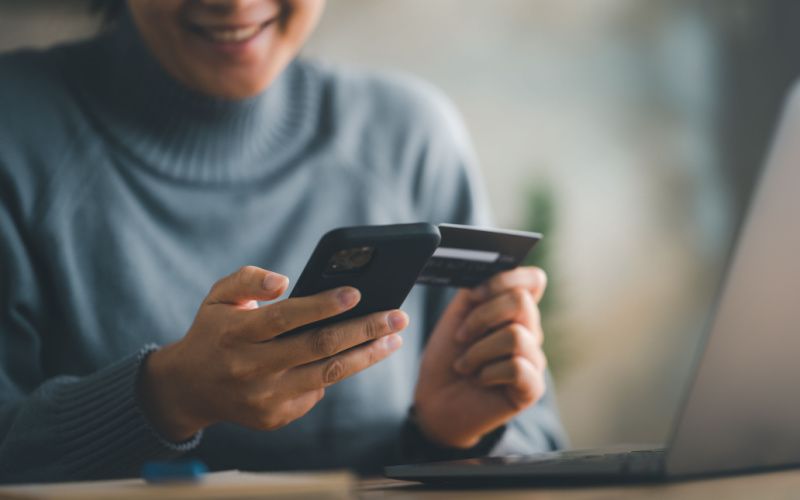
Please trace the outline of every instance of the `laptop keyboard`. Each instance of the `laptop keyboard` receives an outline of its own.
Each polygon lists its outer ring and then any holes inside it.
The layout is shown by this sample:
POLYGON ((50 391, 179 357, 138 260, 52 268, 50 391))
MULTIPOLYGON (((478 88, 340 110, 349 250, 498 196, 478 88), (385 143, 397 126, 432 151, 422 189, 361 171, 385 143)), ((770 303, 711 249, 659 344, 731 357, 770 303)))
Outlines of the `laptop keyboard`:
POLYGON ((550 471, 567 474, 576 472, 585 473, 591 473, 595 471, 602 473, 617 472, 623 474, 647 475, 660 473, 664 468, 665 449, 645 449, 639 450, 616 452, 584 451, 568 451, 529 456, 514 456, 483 459, 484 464, 488 462, 498 464, 521 466, 533 471, 550 471))
POLYGON ((473 482, 477 484, 491 484, 486 481, 497 481, 506 483, 531 482, 538 484, 553 482, 639 480, 651 480, 663 477, 665 473, 665 450, 659 447, 627 446, 622 445, 604 449, 590 450, 571 450, 539 453, 523 456, 488 457, 405 465, 389 466, 386 470, 387 477, 428 482, 473 482))

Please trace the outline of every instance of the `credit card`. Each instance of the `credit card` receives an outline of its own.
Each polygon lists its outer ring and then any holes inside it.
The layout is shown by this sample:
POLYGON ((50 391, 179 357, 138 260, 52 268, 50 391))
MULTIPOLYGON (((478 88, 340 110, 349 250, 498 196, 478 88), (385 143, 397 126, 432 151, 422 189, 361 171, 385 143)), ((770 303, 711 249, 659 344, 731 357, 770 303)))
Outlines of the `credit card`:
POLYGON ((452 224, 440 224, 441 242, 418 277, 416 283, 430 285, 461 287, 472 287, 480 284, 495 274, 519 266, 533 247, 543 237, 539 233, 511 230, 502 230, 452 224))

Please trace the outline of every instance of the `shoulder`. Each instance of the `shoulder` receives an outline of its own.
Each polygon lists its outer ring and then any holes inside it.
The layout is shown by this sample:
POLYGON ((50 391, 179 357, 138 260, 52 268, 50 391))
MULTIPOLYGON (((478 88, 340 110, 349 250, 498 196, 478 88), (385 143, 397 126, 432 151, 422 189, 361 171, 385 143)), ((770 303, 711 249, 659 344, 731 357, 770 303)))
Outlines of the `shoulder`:
POLYGON ((393 193, 403 194, 418 219, 467 223, 483 219, 471 212, 484 210, 482 187, 470 139, 460 114, 453 103, 436 87, 417 78, 393 71, 375 71, 349 67, 339 67, 313 62, 306 65, 323 84, 322 114, 329 117, 326 130, 336 143, 341 156, 362 174, 371 173, 391 184, 393 193))
POLYGON ((13 51, 0 53, 0 73, 3 77, 0 81, 0 97, 4 96, 9 90, 22 90, 21 84, 30 79, 30 78, 41 79, 47 75, 50 65, 48 63, 50 51, 46 50, 30 49, 19 49, 13 51))
POLYGON ((352 147, 357 145, 347 142, 368 137, 378 149, 390 146, 401 147, 405 150, 429 147, 434 145, 455 150, 468 150, 470 146, 463 120, 451 100, 440 90, 431 84, 420 79, 400 72, 381 70, 369 70, 356 67, 336 66, 315 61, 304 61, 305 66, 320 79, 325 97, 323 104, 346 145, 352 147))
POLYGON ((0 54, 0 106, 9 113, 3 113, 2 125, 7 125, 9 120, 21 120, 25 123, 26 112, 54 110, 53 102, 62 100, 65 91, 62 81, 63 68, 72 54, 72 46, 61 46, 46 50, 24 49, 0 54))
POLYGON ((72 86, 67 75, 78 66, 85 63, 83 56, 84 44, 67 44, 44 50, 34 50, 28 49, 11 52, 0 55, 0 107, 3 111, 0 115, 0 132, 3 136, 14 139, 13 143, 22 146, 45 133, 49 133, 51 140, 57 138, 56 130, 63 129, 70 117, 74 116, 77 104, 72 86))
POLYGON ((28 49, 0 54, 0 134, 0 180, 7 203, 9 198, 31 199, 32 192, 39 190, 60 164, 70 148, 76 147, 76 136, 83 132, 84 126, 74 92, 65 76, 66 69, 77 61, 79 44, 71 44, 43 50, 28 49))
POLYGON ((439 125, 446 124, 457 125, 461 123, 454 105, 438 88, 419 78, 397 71, 368 69, 349 66, 337 66, 314 61, 304 63, 325 82, 325 86, 339 105, 351 115, 363 118, 379 115, 393 124, 404 125, 410 123, 439 125))

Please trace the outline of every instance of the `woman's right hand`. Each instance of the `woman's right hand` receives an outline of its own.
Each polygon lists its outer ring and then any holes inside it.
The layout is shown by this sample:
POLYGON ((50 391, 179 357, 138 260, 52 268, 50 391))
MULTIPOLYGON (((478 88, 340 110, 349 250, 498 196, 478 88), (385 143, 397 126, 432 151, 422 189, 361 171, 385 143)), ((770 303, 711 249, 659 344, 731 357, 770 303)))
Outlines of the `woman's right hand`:
POLYGON ((174 441, 183 441, 211 424, 226 421, 261 430, 277 429, 304 415, 323 397, 325 388, 382 360, 403 344, 398 333, 408 325, 408 315, 398 310, 378 313, 281 337, 283 333, 354 308, 361 298, 357 289, 344 287, 301 298, 291 298, 259 307, 257 301, 275 300, 287 289, 288 278, 257 267, 247 266, 215 283, 200 307, 191 328, 181 340, 151 353, 144 362, 139 383, 139 396, 148 418, 163 435, 174 441))

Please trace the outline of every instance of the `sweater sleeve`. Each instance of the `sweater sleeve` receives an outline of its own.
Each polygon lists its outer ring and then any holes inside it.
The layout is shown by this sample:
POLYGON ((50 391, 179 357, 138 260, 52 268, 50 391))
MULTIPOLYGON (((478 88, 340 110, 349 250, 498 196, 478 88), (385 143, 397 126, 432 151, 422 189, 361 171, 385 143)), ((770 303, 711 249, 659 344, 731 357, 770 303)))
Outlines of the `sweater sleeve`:
POLYGON ((138 475, 142 463, 146 460, 171 457, 196 446, 199 436, 185 443, 171 443, 158 436, 141 411, 136 396, 136 384, 140 366, 154 346, 144 346, 141 350, 88 375, 47 377, 41 362, 41 348, 44 336, 38 323, 46 312, 45 301, 37 285, 36 272, 16 215, 9 201, 15 197, 6 184, 0 188, 0 345, 0 482, 31 482, 105 478, 138 475))
MULTIPOLYGON (((429 122, 424 128, 429 134, 418 165, 417 204, 421 211, 421 219, 437 223, 446 222, 490 227, 492 218, 469 136, 455 108, 433 89, 426 89, 428 112, 424 114, 429 122)), ((409 461, 455 459, 471 456, 526 454, 551 450, 567 446, 566 434, 560 422, 552 379, 547 372, 547 392, 536 404, 521 413, 505 426, 488 435, 471 450, 447 450, 428 443, 413 430, 413 422, 406 426, 403 456, 409 461)), ((426 308, 425 329, 430 333, 438 319, 454 295, 452 290, 428 287, 426 308)))

